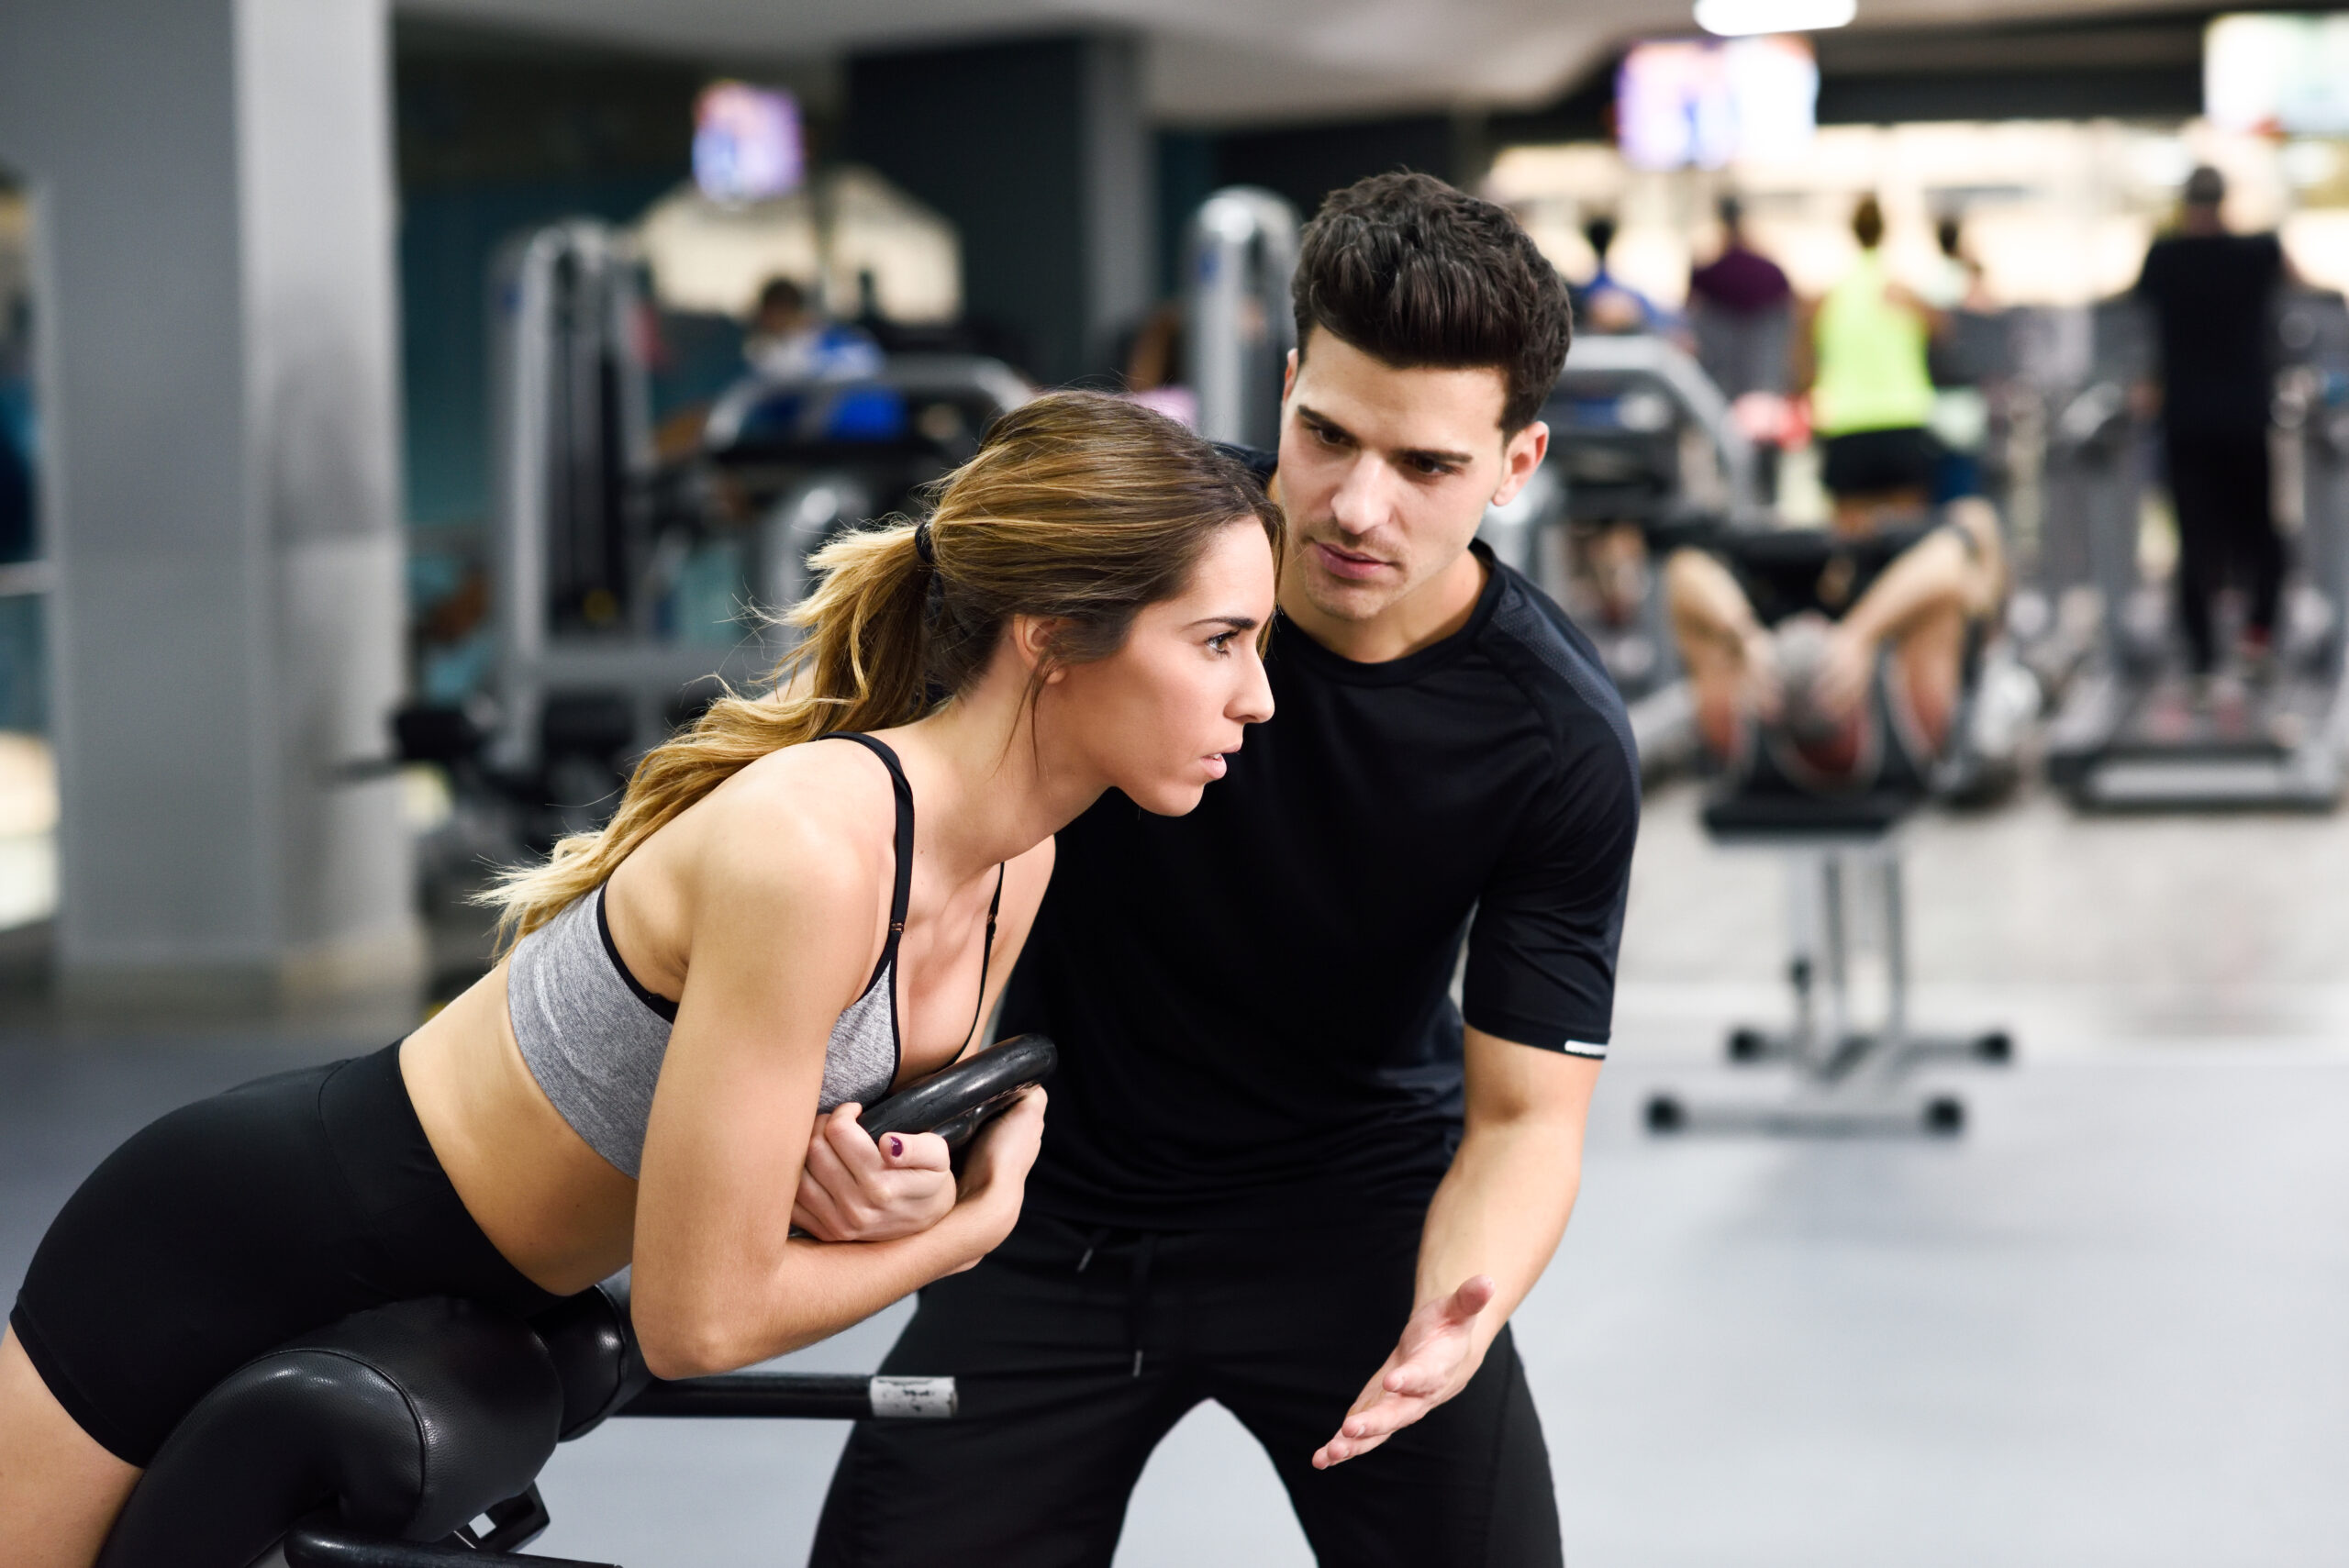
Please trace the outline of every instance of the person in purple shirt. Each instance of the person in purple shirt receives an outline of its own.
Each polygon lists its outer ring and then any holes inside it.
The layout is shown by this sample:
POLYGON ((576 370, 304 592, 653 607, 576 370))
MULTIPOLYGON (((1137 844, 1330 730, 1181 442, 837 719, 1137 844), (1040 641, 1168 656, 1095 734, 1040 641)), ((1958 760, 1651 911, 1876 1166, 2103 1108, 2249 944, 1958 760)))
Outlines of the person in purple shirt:
POLYGON ((1752 392, 1784 395, 1787 383, 1787 344, 1792 317, 1793 292, 1784 270, 1750 247, 1742 229, 1742 206, 1734 196, 1724 196, 1718 208, 1726 243, 1717 259, 1692 272, 1689 287, 1689 316, 1700 363, 1731 402, 1752 392))

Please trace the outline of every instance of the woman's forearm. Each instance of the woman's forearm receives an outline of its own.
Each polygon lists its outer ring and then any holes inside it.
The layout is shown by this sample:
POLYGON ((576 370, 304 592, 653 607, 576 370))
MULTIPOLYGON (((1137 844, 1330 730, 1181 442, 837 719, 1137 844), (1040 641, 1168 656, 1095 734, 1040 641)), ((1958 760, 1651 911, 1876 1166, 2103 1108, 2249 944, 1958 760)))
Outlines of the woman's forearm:
POLYGON ((730 1371, 800 1349, 852 1326, 936 1279, 969 1267, 993 1247, 1005 1228, 983 1211, 984 1201, 961 1204, 928 1231, 887 1242, 838 1242, 792 1239, 771 1269, 719 1284, 672 1288, 656 1267, 651 1273, 640 1261, 632 1289, 638 1336, 648 1365, 659 1377, 680 1378, 730 1371))

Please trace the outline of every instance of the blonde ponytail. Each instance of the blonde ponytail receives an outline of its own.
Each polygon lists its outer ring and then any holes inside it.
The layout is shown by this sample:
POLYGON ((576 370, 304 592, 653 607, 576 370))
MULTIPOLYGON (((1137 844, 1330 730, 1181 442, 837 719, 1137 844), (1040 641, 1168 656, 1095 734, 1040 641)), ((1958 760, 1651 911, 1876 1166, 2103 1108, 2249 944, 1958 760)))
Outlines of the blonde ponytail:
POLYGON ((500 954, 603 882, 646 839, 739 770, 770 752, 834 733, 887 728, 921 717, 936 694, 957 695, 984 670, 1012 616, 1033 615, 1056 624, 1049 660, 1079 664, 1117 651, 1140 609, 1179 594, 1215 531, 1239 519, 1260 521, 1278 558, 1286 539, 1281 516, 1242 465, 1173 422, 1123 400, 1067 392, 1035 399, 998 419, 975 456, 944 483, 933 515, 918 528, 900 518, 840 537, 812 557, 820 585, 785 618, 807 632, 757 695, 725 694, 686 730, 648 752, 635 769, 615 817, 601 829, 560 840, 546 862, 506 871, 480 900, 497 910, 500 954))

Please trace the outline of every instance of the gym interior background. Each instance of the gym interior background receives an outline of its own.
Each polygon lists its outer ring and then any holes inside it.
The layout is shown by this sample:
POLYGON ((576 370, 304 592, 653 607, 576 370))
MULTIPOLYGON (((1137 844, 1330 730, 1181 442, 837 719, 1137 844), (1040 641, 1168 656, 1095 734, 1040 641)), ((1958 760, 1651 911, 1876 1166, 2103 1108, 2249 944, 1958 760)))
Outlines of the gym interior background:
MULTIPOLYGON (((1590 1563, 2331 1563, 2349 1527, 2338 1457, 2349 1448, 2349 979, 2342 677, 2349 572, 2349 19, 2116 0, 1863 0, 1849 25, 1761 40, 1774 109, 1721 146, 1676 71, 1722 65, 1683 5, 1141 6, 788 6, 631 0, 24 0, 0 10, 0 1277, 14 1278, 62 1196, 106 1149, 162 1109, 246 1076, 391 1040, 486 964, 487 927, 463 899, 490 866, 596 815, 636 751, 774 652, 760 608, 788 601, 826 532, 899 505, 1028 388, 1074 384, 1130 391, 1224 436, 1263 431, 1285 234, 1335 185, 1406 166, 1507 201, 1577 286, 1598 270, 1590 219, 1613 221, 1607 269, 1649 312, 1631 331, 1579 340, 1553 407, 1553 483, 1488 531, 1598 636, 1635 712, 1649 783, 1617 1016, 1580 1214, 1518 1329, 1549 1432, 1570 1551, 1590 1563), (1851 204, 1879 195, 1896 270, 1963 266, 1961 389, 2016 574, 1982 678, 1983 767, 1846 858, 1720 830, 1656 606, 1653 550, 1695 513, 1798 528, 1826 516, 1813 447, 1742 417, 1690 350, 1689 270, 1721 248, 1720 195, 1808 297, 1849 266, 1851 204), (2271 450, 2292 565, 2274 677, 2190 690, 2168 606, 2177 531, 2133 385, 2149 350, 2126 296, 2191 167, 2224 171, 2232 227, 2278 231, 2298 281, 2279 320, 2271 450), (760 289, 785 278, 876 394, 818 428, 779 403, 760 289), (1790 953, 1821 1056, 1752 1064, 1787 1009, 1790 953), (1924 1023, 1956 1030, 1954 1052, 1913 1062, 1924 1023)), ((654 1564, 796 1562, 842 1434, 827 1424, 675 1421, 608 1429, 557 1457, 544 1551, 654 1564)), ((1226 1415, 1206 1407, 1157 1454, 1127 1526, 1120 1564, 1307 1561, 1272 1471, 1226 1415)), ((904 1308, 794 1360, 869 1367, 904 1308)))

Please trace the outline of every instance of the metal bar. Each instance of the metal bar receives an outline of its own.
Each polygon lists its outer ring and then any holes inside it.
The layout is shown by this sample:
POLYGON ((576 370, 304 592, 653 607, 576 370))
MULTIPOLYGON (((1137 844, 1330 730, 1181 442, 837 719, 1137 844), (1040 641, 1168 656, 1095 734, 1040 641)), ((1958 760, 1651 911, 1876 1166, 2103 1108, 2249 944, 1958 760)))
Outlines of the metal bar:
POLYGON ((635 1417, 861 1418, 946 1418, 956 1413, 958 1399, 953 1378, 877 1377, 862 1374, 749 1373, 653 1384, 617 1413, 635 1417))

